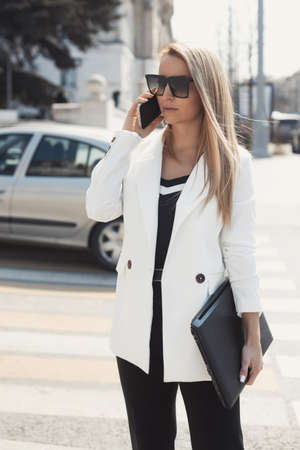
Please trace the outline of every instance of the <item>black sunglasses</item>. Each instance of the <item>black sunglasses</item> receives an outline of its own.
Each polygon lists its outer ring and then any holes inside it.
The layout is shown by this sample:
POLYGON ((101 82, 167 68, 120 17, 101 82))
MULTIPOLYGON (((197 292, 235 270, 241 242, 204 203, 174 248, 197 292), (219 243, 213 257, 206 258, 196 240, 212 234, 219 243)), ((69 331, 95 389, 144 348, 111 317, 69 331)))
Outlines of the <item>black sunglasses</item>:
POLYGON ((168 83, 173 96, 181 98, 187 98, 189 95, 189 83, 194 79, 185 75, 179 76, 174 76, 166 77, 162 75, 154 74, 146 74, 145 76, 149 90, 152 94, 162 96, 164 92, 165 88, 168 83))

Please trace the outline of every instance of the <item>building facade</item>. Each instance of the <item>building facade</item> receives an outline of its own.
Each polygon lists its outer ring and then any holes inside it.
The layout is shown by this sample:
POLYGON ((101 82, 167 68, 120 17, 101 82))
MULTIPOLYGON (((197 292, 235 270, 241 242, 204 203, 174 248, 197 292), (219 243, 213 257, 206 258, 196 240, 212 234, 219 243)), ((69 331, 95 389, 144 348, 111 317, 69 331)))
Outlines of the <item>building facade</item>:
POLYGON ((38 73, 50 81, 62 87, 69 101, 77 102, 87 97, 87 81, 91 75, 97 73, 102 75, 107 79, 108 85, 107 95, 114 100, 116 106, 125 111, 130 107, 134 98, 147 89, 144 74, 148 72, 158 72, 158 53, 161 48, 173 40, 171 25, 171 20, 173 13, 173 0, 124 0, 119 10, 123 16, 115 25, 115 30, 108 32, 99 31, 97 38, 98 45, 84 53, 70 45, 71 54, 76 60, 77 68, 65 71, 61 71, 50 61, 42 57, 37 60, 38 73))

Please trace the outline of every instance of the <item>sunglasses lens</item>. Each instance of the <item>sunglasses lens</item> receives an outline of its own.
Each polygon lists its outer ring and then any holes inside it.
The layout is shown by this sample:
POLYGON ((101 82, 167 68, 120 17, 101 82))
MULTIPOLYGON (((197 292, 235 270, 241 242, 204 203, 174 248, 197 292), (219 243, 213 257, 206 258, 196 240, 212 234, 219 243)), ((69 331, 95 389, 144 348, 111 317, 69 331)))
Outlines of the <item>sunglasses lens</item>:
MULTIPOLYGON (((184 98, 188 96, 188 86, 189 82, 185 77, 177 76, 175 77, 170 77, 169 81, 169 85, 171 89, 174 96, 184 98)), ((166 77, 159 75, 146 75, 147 84, 149 89, 152 94, 159 95, 163 95, 166 84, 166 77)))
POLYGON ((163 95, 163 81, 161 77, 154 75, 149 75, 151 76, 146 76, 148 87, 151 93, 157 95, 163 95))
POLYGON ((171 81, 171 87, 175 96, 183 98, 183 97, 187 97, 188 89, 188 84, 187 80, 183 78, 177 77, 178 78, 173 78, 171 81))

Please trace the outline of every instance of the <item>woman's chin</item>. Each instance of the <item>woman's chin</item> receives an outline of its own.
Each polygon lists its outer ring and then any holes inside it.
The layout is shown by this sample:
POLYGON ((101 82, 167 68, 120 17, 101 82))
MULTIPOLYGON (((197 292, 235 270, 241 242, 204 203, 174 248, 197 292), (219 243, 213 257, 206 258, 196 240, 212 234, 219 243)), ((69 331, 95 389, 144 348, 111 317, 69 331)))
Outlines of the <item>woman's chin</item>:
POLYGON ((169 125, 172 125, 176 123, 178 121, 170 119, 166 119, 166 117, 164 117, 165 122, 169 125))

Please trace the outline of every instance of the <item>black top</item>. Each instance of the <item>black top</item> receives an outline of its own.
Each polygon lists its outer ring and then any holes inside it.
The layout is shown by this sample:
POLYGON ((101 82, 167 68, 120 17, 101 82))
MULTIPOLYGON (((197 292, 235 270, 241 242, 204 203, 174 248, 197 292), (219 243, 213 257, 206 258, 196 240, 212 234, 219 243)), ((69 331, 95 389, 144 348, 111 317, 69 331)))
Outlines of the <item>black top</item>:
POLYGON ((158 225, 156 247, 155 264, 155 268, 163 268, 171 236, 175 213, 176 203, 185 184, 189 176, 189 175, 179 177, 170 179, 165 179, 161 177, 160 182, 160 192, 158 210, 158 225))

